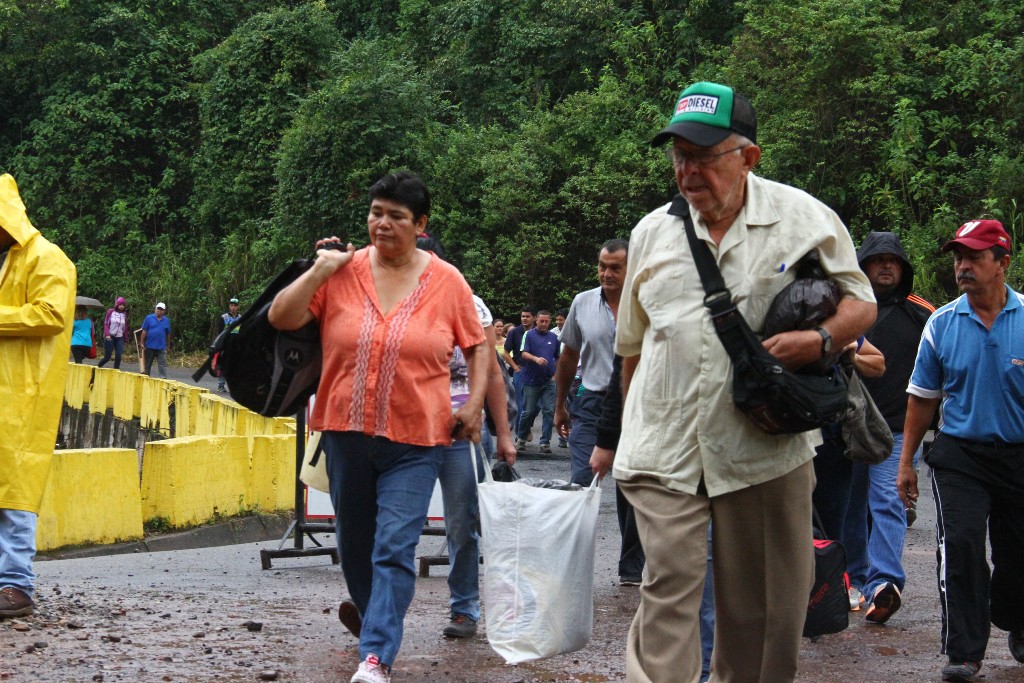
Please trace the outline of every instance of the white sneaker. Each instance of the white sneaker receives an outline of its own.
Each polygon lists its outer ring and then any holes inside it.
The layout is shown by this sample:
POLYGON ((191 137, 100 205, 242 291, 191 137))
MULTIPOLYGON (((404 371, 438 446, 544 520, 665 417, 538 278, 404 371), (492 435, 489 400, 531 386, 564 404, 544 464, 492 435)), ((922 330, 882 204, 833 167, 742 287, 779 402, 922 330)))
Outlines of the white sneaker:
POLYGON ((849 590, 849 605, 850 611, 859 611, 861 607, 861 604, 865 602, 865 598, 859 589, 855 587, 851 587, 849 590))
POLYGON ((380 662, 379 658, 375 654, 370 654, 364 661, 360 662, 358 669, 351 679, 350 683, 390 683, 391 679, 390 668, 380 662))

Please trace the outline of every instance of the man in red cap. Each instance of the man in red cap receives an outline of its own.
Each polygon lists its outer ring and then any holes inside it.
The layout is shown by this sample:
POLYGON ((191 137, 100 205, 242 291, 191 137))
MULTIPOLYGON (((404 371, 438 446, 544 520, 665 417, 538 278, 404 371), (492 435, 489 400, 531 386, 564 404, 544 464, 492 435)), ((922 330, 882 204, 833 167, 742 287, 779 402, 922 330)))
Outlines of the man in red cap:
POLYGON ((918 499, 918 483, 912 460, 941 400, 943 423, 925 460, 933 471, 932 486, 937 511, 938 581, 942 611, 942 651, 950 660, 941 672, 944 681, 971 681, 979 671, 988 641, 991 623, 1009 632, 1008 645, 1015 660, 1024 663, 1024 297, 1006 284, 1005 275, 1010 263, 1011 239, 997 220, 975 220, 963 224, 942 251, 952 251, 956 280, 963 295, 937 310, 926 324, 907 391, 909 395, 897 485, 905 505, 918 499), (986 528, 993 553, 991 578, 986 556, 986 528))

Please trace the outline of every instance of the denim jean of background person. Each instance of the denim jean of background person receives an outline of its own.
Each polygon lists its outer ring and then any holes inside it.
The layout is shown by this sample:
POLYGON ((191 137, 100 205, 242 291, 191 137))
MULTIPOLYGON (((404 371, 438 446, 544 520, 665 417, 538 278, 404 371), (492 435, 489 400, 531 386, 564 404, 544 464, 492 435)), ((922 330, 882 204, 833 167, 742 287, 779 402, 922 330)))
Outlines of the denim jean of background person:
MULTIPOLYGON (((865 334, 866 339, 881 351, 886 361, 885 373, 878 377, 864 376, 863 382, 893 434, 896 443, 888 459, 876 465, 847 462, 843 464, 849 474, 847 501, 838 537, 847 551, 847 564, 851 587, 850 609, 859 609, 863 601, 866 621, 885 624, 901 607, 906 578, 902 558, 907 527, 911 521, 900 497, 896 485, 907 406, 907 388, 924 327, 934 308, 930 303, 913 293, 914 269, 896 233, 875 231, 868 234, 858 251, 858 262, 870 281, 879 306, 876 322, 865 334)), ((914 455, 915 466, 921 452, 920 447, 914 455)))

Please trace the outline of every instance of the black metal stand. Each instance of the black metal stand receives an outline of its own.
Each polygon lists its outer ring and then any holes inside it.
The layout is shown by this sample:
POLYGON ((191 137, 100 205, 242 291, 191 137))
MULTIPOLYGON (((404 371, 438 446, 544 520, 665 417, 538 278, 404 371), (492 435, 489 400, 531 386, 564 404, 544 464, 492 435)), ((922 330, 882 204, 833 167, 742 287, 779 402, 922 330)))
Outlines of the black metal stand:
POLYGON ((324 522, 307 522, 305 515, 305 486, 299 478, 305 450, 305 408, 296 417, 296 466, 295 489, 295 519, 283 536, 276 550, 260 550, 262 569, 271 569, 272 559, 288 557, 305 557, 323 555, 330 555, 333 564, 338 564, 340 560, 337 547, 328 547, 323 545, 312 536, 313 533, 335 533, 334 523, 324 522), (316 547, 304 548, 304 535, 307 535, 316 547), (284 546, 289 536, 294 536, 294 546, 285 550, 284 546))

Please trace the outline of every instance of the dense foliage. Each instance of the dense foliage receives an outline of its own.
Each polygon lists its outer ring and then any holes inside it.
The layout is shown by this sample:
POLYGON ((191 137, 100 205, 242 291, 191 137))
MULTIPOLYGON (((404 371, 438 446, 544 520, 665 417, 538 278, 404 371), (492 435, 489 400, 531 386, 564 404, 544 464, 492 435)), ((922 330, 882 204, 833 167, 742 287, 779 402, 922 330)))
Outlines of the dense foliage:
MULTIPOLYGON (((379 174, 402 167, 418 170, 435 194, 431 225, 453 260, 499 315, 514 316, 522 303, 566 308, 575 292, 594 285, 596 248, 609 237, 624 236, 647 211, 668 200, 673 192, 669 162, 646 143, 664 122, 680 88, 697 79, 721 80, 750 95, 758 112, 762 175, 804 188, 839 211, 857 243, 873 228, 899 231, 915 263, 917 290, 939 304, 955 295, 948 262, 936 249, 962 221, 979 217, 998 217, 1019 241, 1024 238, 1024 144, 1024 0, 937 3, 920 0, 596 0, 585 4, 566 0, 356 0, 280 1, 0 0, 0 170, 16 175, 34 222, 77 262, 81 293, 105 300, 127 295, 139 321, 156 300, 165 300, 184 348, 203 348, 230 295, 250 299, 290 259, 309 254, 315 237, 334 233, 365 244, 366 188, 379 174)), ((1015 255, 1011 282, 1024 286, 1024 266, 1015 255)))

